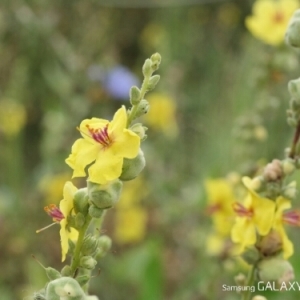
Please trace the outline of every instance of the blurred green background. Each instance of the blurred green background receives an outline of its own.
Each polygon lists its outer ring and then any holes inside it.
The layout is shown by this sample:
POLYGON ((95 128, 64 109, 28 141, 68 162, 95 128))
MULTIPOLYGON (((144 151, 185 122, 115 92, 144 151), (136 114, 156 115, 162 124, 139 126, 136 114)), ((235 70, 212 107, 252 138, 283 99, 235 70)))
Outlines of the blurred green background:
MULTIPOLYGON (((142 79, 141 68, 145 59, 157 51, 162 55, 162 63, 158 73, 162 78, 150 100, 161 99, 167 103, 163 109, 158 106, 155 116, 163 119, 157 127, 148 117, 148 138, 142 145, 148 164, 138 185, 128 183, 128 204, 109 210, 102 231, 113 238, 113 246, 109 253, 99 264, 100 274, 92 279, 91 294, 97 294, 101 300, 149 300, 170 299, 174 300, 239 299, 235 292, 222 292, 222 284, 234 284, 233 278, 241 269, 231 261, 220 257, 209 257, 206 252, 206 238, 211 226, 209 218, 205 213, 206 199, 203 182, 207 178, 222 177, 232 171, 250 175, 253 162, 283 157, 283 148, 289 145, 292 134, 285 121, 285 111, 288 105, 287 82, 297 75, 297 58, 289 56, 289 50, 283 49, 278 64, 272 64, 276 51, 254 39, 244 27, 244 18, 251 13, 252 1, 179 1, 37 0, 3 0, 0 4, 0 210, 0 294, 2 300, 29 299, 31 293, 43 287, 47 280, 43 269, 31 258, 32 253, 45 265, 61 269, 58 228, 52 228, 39 234, 34 231, 52 222, 42 209, 46 204, 60 202, 64 182, 71 179, 71 171, 64 162, 74 141, 80 136, 76 128, 83 118, 97 117, 110 119, 116 109, 122 105, 129 105, 128 94, 131 84, 139 85, 142 79), (241 130, 249 120, 263 127, 269 133, 265 141, 254 141, 241 130), (129 222, 129 231, 117 230, 129 222)), ((300 267, 296 254, 292 260, 299 279, 300 267)), ((297 293, 290 292, 284 294, 284 299, 298 299, 297 293)), ((84 185, 84 180, 72 180, 79 187, 84 185)), ((268 293, 272 299, 280 299, 279 295, 268 293)))

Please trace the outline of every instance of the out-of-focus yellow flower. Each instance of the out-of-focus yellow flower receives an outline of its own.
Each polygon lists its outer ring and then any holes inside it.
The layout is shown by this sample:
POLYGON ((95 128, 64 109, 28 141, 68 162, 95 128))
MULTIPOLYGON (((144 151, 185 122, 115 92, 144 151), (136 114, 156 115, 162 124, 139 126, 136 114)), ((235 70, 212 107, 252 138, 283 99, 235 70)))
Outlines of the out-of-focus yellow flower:
POLYGON ((73 177, 86 177, 85 166, 92 164, 88 169, 90 181, 95 183, 104 184, 117 178, 121 175, 123 163, 123 159, 127 158, 131 159, 137 157, 140 145, 140 137, 130 130, 126 129, 127 121, 127 115, 125 107, 123 105, 115 114, 113 120, 110 122, 106 120, 95 118, 84 120, 81 123, 79 129, 83 137, 75 142, 72 147, 72 152, 65 162, 74 170, 73 177))
POLYGON ((140 37, 141 46, 148 50, 152 48, 153 49, 158 49, 158 48, 164 41, 166 34, 165 35, 165 30, 160 24, 154 23, 149 23, 143 30, 140 37))
POLYGON ((65 182, 70 178, 70 174, 68 173, 59 173, 61 174, 54 175, 52 176, 48 175, 43 178, 42 179, 39 183, 39 187, 40 191, 44 194, 45 198, 45 203, 49 204, 52 203, 58 203, 61 198, 61 192, 63 189, 65 182))
POLYGON ((115 219, 115 229, 114 234, 116 241, 120 243, 120 244, 133 243, 137 242, 141 240, 145 237, 147 221, 147 213, 145 209, 141 206, 133 205, 131 208, 121 209, 116 212, 115 219))
POLYGON ((178 133, 178 128, 175 116, 176 114, 176 103, 172 98, 167 95, 160 93, 150 93, 147 98, 150 104, 150 109, 148 113, 144 116, 144 120, 146 124, 147 124, 152 128, 158 131, 162 131, 165 135, 171 138, 176 137, 178 133))
POLYGON ((288 23, 291 17, 294 12, 299 6, 299 2, 296 0, 257 0, 253 6, 253 15, 246 18, 246 26, 251 33, 257 38, 268 44, 276 46, 283 42, 288 23))
POLYGON ((0 101, 0 132, 3 132, 3 134, 9 137, 12 137, 18 134, 21 130, 25 124, 26 120, 26 111, 23 105, 15 101, 9 99, 5 99, 0 101))
POLYGON ((222 179, 216 179, 212 180, 207 180, 205 183, 205 187, 208 197, 208 211, 211 215, 215 228, 216 232, 224 236, 228 236, 230 232, 234 218, 234 212, 232 206, 235 201, 235 199, 232 187, 226 180, 222 179))
POLYGON ((122 193, 119 201, 115 208, 116 211, 115 216, 115 230, 114 235, 117 242, 121 244, 131 243, 135 243, 141 240, 145 237, 146 232, 147 220, 148 219, 146 210, 140 203, 143 198, 146 197, 149 191, 145 182, 142 177, 139 177, 134 180, 128 182, 124 185, 122 193))
POLYGON ((260 196, 251 188, 252 181, 249 177, 244 177, 243 182, 246 187, 248 191, 248 194, 244 203, 245 204, 237 203, 239 202, 234 203, 234 210, 237 215, 236 220, 231 232, 231 237, 233 242, 240 244, 241 248, 240 247, 241 252, 246 246, 255 244, 257 239, 256 234, 256 230, 262 237, 268 234, 273 224, 275 209, 275 202, 269 199, 260 196))
POLYGON ((66 182, 64 186, 63 193, 63 198, 60 202, 59 208, 53 204, 45 207, 45 210, 52 218, 55 223, 59 223, 61 227, 60 232, 61 243, 62 255, 62 261, 64 261, 69 248, 69 244, 68 241, 69 239, 73 240, 77 240, 78 236, 78 231, 70 227, 68 223, 68 216, 72 214, 74 205, 73 203, 74 195, 78 189, 70 182, 66 182))

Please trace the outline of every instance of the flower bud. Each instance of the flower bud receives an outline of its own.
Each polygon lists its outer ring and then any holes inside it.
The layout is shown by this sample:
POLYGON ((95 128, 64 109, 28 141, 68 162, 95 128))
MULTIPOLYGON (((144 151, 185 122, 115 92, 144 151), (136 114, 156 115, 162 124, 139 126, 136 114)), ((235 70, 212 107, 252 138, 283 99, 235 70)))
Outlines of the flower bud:
POLYGON ((145 114, 149 111, 150 105, 149 107, 149 103, 146 99, 142 99, 138 105, 135 117, 137 118, 145 114))
POLYGON ((150 59, 152 63, 152 66, 151 64, 153 71, 156 71, 158 69, 161 62, 161 55, 158 53, 153 54, 150 58, 150 59))
POLYGON ((110 249, 112 244, 111 238, 105 235, 101 235, 98 240, 99 244, 97 256, 97 258, 101 258, 105 256, 110 249))
POLYGON ((160 79, 160 75, 153 75, 155 76, 151 76, 148 83, 147 88, 148 92, 149 91, 153 90, 159 81, 160 79))
POLYGON ((61 277, 61 278, 51 281, 48 283, 46 291, 46 299, 49 300, 58 300, 63 299, 67 300, 76 299, 85 299, 85 294, 79 284, 74 278, 68 277, 61 277))
POLYGON ((104 209, 99 208, 95 206, 92 203, 89 208, 89 213, 92 218, 101 218, 103 214, 104 210, 104 209))
POLYGON ((54 280, 61 277, 61 273, 55 269, 51 267, 49 267, 45 268, 45 269, 47 276, 50 280, 54 280))
POLYGON ((294 273, 292 265, 287 261, 279 257, 270 257, 272 258, 265 259, 258 263, 257 267, 258 269, 258 275, 260 279, 261 280, 266 282, 270 281, 274 281, 279 284, 280 284, 285 281, 289 281, 293 279, 294 277, 294 273))
POLYGON ((280 236, 278 232, 274 230, 272 230, 265 236, 261 237, 260 241, 258 242, 256 246, 259 251, 263 256, 268 257, 272 256, 277 253, 282 249, 282 241, 280 236))
POLYGON ((277 159, 275 159, 265 167, 263 172, 263 176, 266 181, 275 181, 281 178, 282 178, 283 172, 282 173, 281 161, 277 159))
POLYGON ((296 186, 296 181, 292 181, 294 182, 290 182, 283 190, 283 196, 291 200, 295 199, 296 196, 298 192, 296 186))
POLYGON ((139 88, 135 86, 132 86, 130 90, 130 103, 133 105, 137 105, 140 101, 141 92, 139 88))
POLYGON ((146 132, 148 128, 144 126, 140 123, 136 123, 130 127, 130 130, 137 134, 140 137, 141 141, 144 141, 146 138, 147 137, 146 132))
POLYGON ((118 178, 123 181, 128 181, 133 179, 137 177, 144 168, 146 164, 146 163, 143 151, 140 148, 138 155, 133 159, 124 159, 123 164, 121 176, 118 178))
POLYGON ((76 214, 75 220, 76 228, 78 229, 82 228, 83 224, 84 226, 85 220, 85 216, 80 212, 76 214))
POLYGON ((74 195, 74 209, 75 213, 81 212, 84 215, 86 215, 88 210, 88 189, 86 188, 82 188, 78 190, 77 190, 75 194, 74 195))
POLYGON ((258 251, 255 247, 248 247, 250 248, 246 248, 244 252, 243 251, 242 255, 241 255, 244 261, 251 265, 253 265, 260 259, 260 255, 258 251))
POLYGON ((72 275, 72 270, 70 266, 69 265, 66 265, 62 268, 61 272, 62 276, 71 277, 72 275))
POLYGON ((290 46, 299 48, 300 46, 300 9, 296 10, 291 19, 288 25, 287 31, 285 37, 286 41, 290 46))
POLYGON ((240 273, 234 277, 234 279, 235 283, 239 286, 244 286, 246 283, 247 278, 246 277, 243 273, 240 273))
MULTIPOLYGON (((117 180, 112 181, 107 184, 103 185, 93 183, 89 181, 88 182, 87 187, 88 185, 89 198, 92 204, 98 208, 102 209, 106 209, 110 208, 117 203, 118 200, 122 189, 122 183, 120 180, 116 179, 117 180)), ((88 212, 91 213, 91 207, 88 212)))
POLYGON ((150 59, 146 59, 144 64, 142 68, 142 70, 144 77, 150 77, 153 72, 152 67, 152 61, 150 59))
POLYGON ((80 285, 82 287, 86 284, 87 284, 91 277, 87 275, 81 275, 77 277, 76 276, 76 280, 80 285))
POLYGON ((80 263, 80 267, 90 270, 93 270, 97 264, 97 261, 91 256, 83 256, 82 258, 81 256, 80 263))
POLYGON ((288 81, 290 82, 288 84, 288 89, 290 94, 294 101, 294 102, 299 103, 300 99, 300 78, 297 79, 288 81))
POLYGON ((286 159, 282 162, 282 168, 285 175, 291 175, 294 171, 296 168, 295 163, 293 159, 288 158, 286 159))
POLYGON ((267 298, 263 296, 259 295, 257 295, 253 297, 252 300, 267 300, 267 298))
POLYGON ((93 255, 98 248, 99 244, 99 240, 96 238, 90 235, 87 235, 84 239, 81 249, 81 253, 86 256, 93 255))

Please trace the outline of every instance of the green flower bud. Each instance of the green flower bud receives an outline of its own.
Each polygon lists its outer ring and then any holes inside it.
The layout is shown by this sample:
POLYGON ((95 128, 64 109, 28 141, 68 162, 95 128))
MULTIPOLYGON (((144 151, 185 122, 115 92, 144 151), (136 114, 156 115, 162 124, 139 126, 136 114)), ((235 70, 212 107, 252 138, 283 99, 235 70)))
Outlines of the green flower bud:
POLYGON ((77 214, 75 218, 76 228, 81 229, 85 222, 85 216, 81 213, 80 212, 78 213, 77 214))
POLYGON ((78 282, 74 279, 70 277, 62 277, 60 278, 52 281, 47 285, 46 294, 46 299, 49 300, 80 300, 85 299, 85 295, 83 291, 78 282))
POLYGON ((300 78, 297 79, 288 81, 290 82, 288 84, 288 89, 291 96, 294 100, 296 102, 299 104, 300 100, 300 78))
POLYGON ((103 214, 104 210, 104 209, 99 208, 95 206, 92 203, 89 208, 89 213, 91 217, 96 218, 101 218, 103 214))
POLYGON ((90 270, 93 270, 97 264, 97 262, 93 257, 89 256, 83 256, 82 258, 81 256, 80 263, 80 267, 90 270))
POLYGON ((299 48, 300 46, 300 9, 296 10, 291 19, 288 26, 285 38, 287 43, 290 45, 290 46, 299 48))
POLYGON ((145 114, 149 111, 150 105, 149 107, 149 103, 146 99, 142 99, 138 105, 135 117, 137 118, 145 114))
POLYGON ((297 195, 298 192, 296 186, 296 181, 292 181, 294 182, 290 182, 283 190, 283 196, 291 200, 295 199, 297 195))
POLYGON ((97 256, 98 259, 103 257, 107 254, 111 247, 112 243, 111 238, 105 235, 103 235, 99 237, 98 242, 99 244, 97 256))
POLYGON ((263 296, 259 295, 257 295, 253 297, 252 300, 267 300, 267 298, 263 296))
POLYGON ((144 141, 146 138, 147 137, 146 132, 148 128, 144 126, 140 123, 136 123, 130 127, 130 130, 137 134, 140 137, 141 141, 144 141))
POLYGON ((287 261, 279 257, 270 257, 272 258, 265 259, 258 263, 257 267, 258 269, 258 275, 260 279, 261 280, 267 282, 271 281, 275 281, 276 283, 280 284, 284 281, 289 281, 293 279, 294 277, 294 273, 292 265, 287 261))
MULTIPOLYGON (((89 181, 88 180, 88 184, 89 198, 92 204, 98 208, 102 209, 106 209, 110 208, 117 203, 118 200, 122 189, 122 185, 123 185, 121 181, 117 179, 117 180, 112 181, 107 184, 103 185, 93 183, 89 181)), ((91 209, 89 209, 89 213, 91 213, 91 209)))
POLYGON ((242 286, 246 285, 247 278, 246 277, 243 273, 239 273, 238 275, 234 277, 234 280, 237 285, 242 286))
POLYGON ((133 159, 124 159, 123 164, 121 176, 118 178, 123 181, 128 181, 133 179, 137 177, 144 168, 146 164, 146 163, 143 151, 140 148, 138 155, 133 159))
POLYGON ((40 291, 33 294, 33 300, 46 300, 45 295, 45 291, 43 290, 40 291))
POLYGON ((290 100, 290 104, 291 110, 288 110, 287 112, 288 116, 291 116, 289 117, 293 116, 293 112, 299 112, 300 110, 300 101, 293 98, 290 100))
POLYGON ((142 68, 142 70, 144 77, 149 77, 151 76, 153 72, 152 67, 152 61, 150 59, 146 59, 144 64, 142 68))
POLYGON ((282 166, 284 174, 286 175, 290 175, 294 172, 296 168, 295 163, 293 159, 288 158, 286 159, 282 162, 282 166))
POLYGON ((150 59, 152 63, 152 66, 151 64, 153 71, 156 71, 158 69, 161 62, 161 55, 158 53, 153 54, 150 58, 150 59))
POLYGON ((255 247, 248 247, 250 248, 246 248, 246 250, 242 253, 242 257, 248 264, 253 265, 260 259, 260 255, 258 251, 255 247))
POLYGON ((141 92, 139 88, 135 86, 132 86, 130 90, 130 102, 132 105, 136 105, 140 102, 141 92))
POLYGON ((68 277, 72 276, 72 270, 70 266, 69 265, 66 265, 62 268, 61 272, 62 276, 68 277))
POLYGON ((78 189, 74 196, 74 207, 75 213, 81 212, 84 215, 86 215, 88 211, 88 190, 87 188, 78 189))
POLYGON ((93 255, 96 251, 98 249, 99 241, 98 239, 94 237, 89 234, 90 235, 85 236, 81 249, 81 253, 86 256, 91 255, 93 255))
POLYGON ((81 275, 75 278, 76 280, 80 285, 82 287, 88 283, 91 277, 87 275, 81 275))
POLYGON ((153 90, 159 81, 160 79, 160 75, 156 75, 152 76, 149 80, 147 87, 148 92, 149 91, 153 90))
POLYGON ((61 273, 55 269, 51 267, 49 267, 45 268, 45 269, 47 276, 50 280, 54 280, 59 278, 61 277, 61 273))
POLYGON ((287 120, 288 125, 292 127, 297 127, 298 123, 298 121, 293 117, 288 117, 287 120))

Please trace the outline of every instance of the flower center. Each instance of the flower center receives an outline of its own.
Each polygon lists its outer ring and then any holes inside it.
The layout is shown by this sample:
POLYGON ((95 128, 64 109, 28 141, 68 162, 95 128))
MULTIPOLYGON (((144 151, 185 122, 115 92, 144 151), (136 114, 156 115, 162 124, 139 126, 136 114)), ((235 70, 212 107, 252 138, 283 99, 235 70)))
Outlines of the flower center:
POLYGON ((285 212, 283 213, 282 218, 283 222, 293 226, 300 226, 300 211, 298 210, 291 210, 293 211, 285 212))
POLYGON ((233 205, 233 209, 236 214, 241 217, 243 217, 252 218, 253 216, 253 209, 251 208, 246 208, 245 206, 238 202, 234 202, 233 205))
POLYGON ((275 15, 273 17, 274 22, 276 23, 280 23, 284 21, 284 14, 280 11, 276 11, 275 15))
POLYGON ((108 124, 103 128, 98 128, 96 129, 92 128, 88 125, 86 125, 87 128, 92 137, 96 142, 100 143, 103 147, 109 147, 107 146, 111 145, 112 141, 109 135, 108 134, 108 124))
POLYGON ((54 222, 59 223, 61 220, 65 218, 65 217, 61 211, 56 205, 52 204, 51 204, 48 206, 44 207, 45 212, 52 218, 54 222))
POLYGON ((214 204, 208 205, 206 209, 207 214, 210 215, 214 214, 214 213, 222 210, 222 204, 220 203, 216 203, 214 204))

